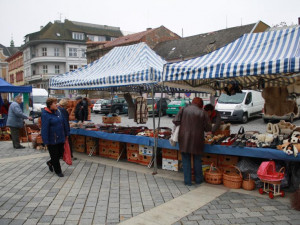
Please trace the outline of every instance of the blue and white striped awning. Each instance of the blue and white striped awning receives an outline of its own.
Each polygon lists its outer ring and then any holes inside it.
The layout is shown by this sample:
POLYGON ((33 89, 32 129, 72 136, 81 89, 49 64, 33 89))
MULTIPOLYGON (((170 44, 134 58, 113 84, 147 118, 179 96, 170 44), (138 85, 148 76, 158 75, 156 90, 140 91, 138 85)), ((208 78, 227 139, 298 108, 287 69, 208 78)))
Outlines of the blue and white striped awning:
POLYGON ((155 83, 161 81, 163 66, 166 62, 144 43, 141 43, 122 47, 116 47, 99 59, 84 67, 68 73, 51 78, 49 82, 50 89, 79 89, 94 90, 103 88, 124 86, 129 85, 139 85, 155 83))
MULTIPOLYGON (((185 88, 187 85, 196 89, 201 87, 202 85, 209 89, 214 89, 215 81, 210 79, 224 80, 229 79, 237 79, 241 81, 254 81, 253 77, 257 77, 257 75, 263 76, 267 81, 276 75, 282 75, 300 73, 300 26, 293 28, 267 32, 250 34, 246 34, 235 41, 227 45, 222 48, 204 56, 176 63, 169 63, 164 66, 163 77, 163 81, 169 86, 180 88, 185 88)), ((282 76, 281 80, 285 79, 282 76)))

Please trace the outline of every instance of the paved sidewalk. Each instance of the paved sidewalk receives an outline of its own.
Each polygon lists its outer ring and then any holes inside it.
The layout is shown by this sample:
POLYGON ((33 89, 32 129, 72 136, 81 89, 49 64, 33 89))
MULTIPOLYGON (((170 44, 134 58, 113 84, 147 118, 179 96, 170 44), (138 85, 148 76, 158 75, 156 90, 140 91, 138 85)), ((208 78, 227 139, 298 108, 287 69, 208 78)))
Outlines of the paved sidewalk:
POLYGON ((78 160, 74 161, 71 167, 62 162, 62 170, 66 177, 60 178, 50 172, 45 164, 48 157, 47 153, 31 149, 13 149, 11 142, 0 142, 0 225, 10 224, 116 224, 120 223, 129 224, 249 224, 300 224, 300 212, 290 209, 287 197, 270 200, 266 195, 260 196, 257 191, 247 192, 242 190, 234 191, 229 190, 222 185, 218 186, 204 184, 199 187, 188 187, 183 185, 182 174, 174 172, 159 171, 158 175, 152 176, 152 169, 126 162, 117 162, 113 160, 96 157, 88 157, 83 154, 76 154, 78 160))

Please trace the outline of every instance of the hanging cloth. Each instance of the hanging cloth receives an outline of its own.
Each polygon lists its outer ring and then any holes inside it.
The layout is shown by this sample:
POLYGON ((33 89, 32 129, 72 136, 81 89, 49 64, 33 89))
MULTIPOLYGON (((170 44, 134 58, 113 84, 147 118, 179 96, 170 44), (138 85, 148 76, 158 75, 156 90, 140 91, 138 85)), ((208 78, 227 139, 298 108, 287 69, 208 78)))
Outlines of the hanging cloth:
POLYGON ((145 98, 141 97, 137 97, 136 99, 135 108, 135 117, 134 121, 138 124, 143 124, 147 123, 148 117, 148 113, 147 102, 145 98))

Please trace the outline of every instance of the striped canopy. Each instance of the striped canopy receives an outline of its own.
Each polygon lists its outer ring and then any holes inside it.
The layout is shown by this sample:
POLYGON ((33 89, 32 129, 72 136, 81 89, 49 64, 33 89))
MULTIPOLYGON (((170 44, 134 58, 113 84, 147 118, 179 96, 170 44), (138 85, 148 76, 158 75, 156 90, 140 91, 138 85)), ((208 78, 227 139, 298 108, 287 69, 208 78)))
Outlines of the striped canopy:
POLYGON ((154 83, 161 81, 163 66, 166 62, 144 43, 141 43, 133 45, 113 48, 111 51, 99 59, 84 67, 68 73, 51 78, 49 82, 50 89, 80 89, 93 90, 111 87, 117 87, 131 85, 142 85, 154 83))
POLYGON ((240 81, 244 87, 251 86, 261 83, 265 85, 286 85, 294 82, 295 76, 291 78, 288 75, 300 72, 300 26, 291 28, 260 33, 245 34, 235 41, 227 45, 222 48, 204 56, 176 63, 169 63, 164 66, 163 79, 166 85, 179 88, 187 88, 188 85, 193 90, 203 90, 210 91, 222 88, 228 80, 234 79, 240 81))

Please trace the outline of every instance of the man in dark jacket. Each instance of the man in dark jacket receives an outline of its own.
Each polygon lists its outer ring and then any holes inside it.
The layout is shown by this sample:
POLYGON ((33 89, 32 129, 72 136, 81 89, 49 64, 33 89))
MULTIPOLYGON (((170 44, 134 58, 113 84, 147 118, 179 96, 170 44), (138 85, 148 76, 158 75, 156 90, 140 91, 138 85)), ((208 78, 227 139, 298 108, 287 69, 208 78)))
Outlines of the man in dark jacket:
POLYGON ((24 126, 24 119, 28 119, 32 120, 32 117, 29 117, 25 114, 23 112, 20 105, 22 102, 22 97, 23 96, 19 95, 15 97, 15 102, 12 103, 9 108, 7 122, 6 126, 10 127, 12 140, 13 144, 13 147, 17 149, 26 148, 20 144, 19 136, 20 132, 20 131, 24 126))
POLYGON ((82 98, 83 97, 80 96, 76 97, 76 101, 77 103, 75 109, 75 118, 78 122, 79 121, 83 122, 84 118, 83 111, 83 105, 82 98))
POLYGON ((204 132, 211 131, 211 124, 208 116, 206 112, 202 109, 203 105, 203 100, 197 97, 193 99, 192 104, 180 110, 179 112, 173 120, 173 122, 176 126, 180 125, 178 141, 180 150, 182 155, 182 159, 184 176, 184 183, 189 186, 192 185, 191 174, 191 155, 193 155, 195 181, 197 185, 203 182, 203 178, 201 158, 204 148, 204 132))

